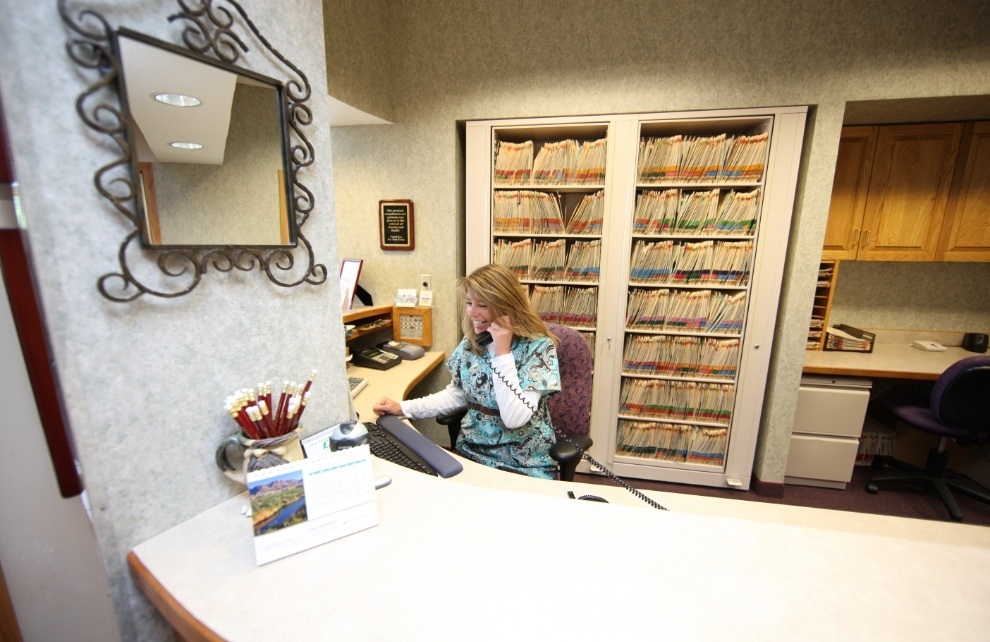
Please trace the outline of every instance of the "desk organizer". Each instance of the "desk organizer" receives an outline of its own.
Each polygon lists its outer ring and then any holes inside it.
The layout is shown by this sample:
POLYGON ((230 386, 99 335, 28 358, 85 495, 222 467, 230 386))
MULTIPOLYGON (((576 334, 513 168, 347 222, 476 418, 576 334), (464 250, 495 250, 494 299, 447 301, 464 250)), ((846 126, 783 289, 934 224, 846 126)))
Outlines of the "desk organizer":
POLYGON ((872 353, 876 335, 873 333, 843 324, 839 324, 828 328, 823 351, 842 351, 872 353))

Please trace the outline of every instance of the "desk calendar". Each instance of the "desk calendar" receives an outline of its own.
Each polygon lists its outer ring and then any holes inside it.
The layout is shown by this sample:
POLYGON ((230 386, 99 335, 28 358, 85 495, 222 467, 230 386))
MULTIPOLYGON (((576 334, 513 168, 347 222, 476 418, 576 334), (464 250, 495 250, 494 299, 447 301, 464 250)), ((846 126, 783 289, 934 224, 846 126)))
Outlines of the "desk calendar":
POLYGON ((317 456, 247 474, 256 562, 259 566, 278 559, 377 525, 379 520, 369 446, 365 445, 333 452, 323 452, 317 456))

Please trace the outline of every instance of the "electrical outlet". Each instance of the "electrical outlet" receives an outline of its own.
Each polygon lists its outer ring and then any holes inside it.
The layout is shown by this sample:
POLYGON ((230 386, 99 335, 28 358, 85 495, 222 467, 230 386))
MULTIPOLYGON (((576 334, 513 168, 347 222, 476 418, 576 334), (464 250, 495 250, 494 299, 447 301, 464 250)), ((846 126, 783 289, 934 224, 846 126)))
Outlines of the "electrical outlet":
POLYGON ((420 289, 432 291, 432 282, 431 275, 427 274, 420 274, 420 289))

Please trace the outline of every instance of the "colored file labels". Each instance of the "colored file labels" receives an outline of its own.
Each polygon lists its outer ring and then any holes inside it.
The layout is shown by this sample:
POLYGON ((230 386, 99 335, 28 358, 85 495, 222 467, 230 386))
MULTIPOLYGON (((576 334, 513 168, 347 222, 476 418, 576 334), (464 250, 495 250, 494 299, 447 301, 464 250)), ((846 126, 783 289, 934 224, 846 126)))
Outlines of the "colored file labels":
POLYGON ((638 194, 634 217, 634 233, 642 235, 678 235, 699 234, 719 236, 750 235, 754 233, 760 205, 761 190, 740 191, 715 189, 711 190, 680 190, 671 188, 663 191, 645 190, 638 194))
POLYGON ((643 184, 672 183, 737 182, 761 182, 765 171, 769 137, 766 131, 752 135, 730 136, 723 134, 708 136, 693 136, 677 135, 665 137, 647 137, 640 140, 638 162, 638 181, 643 184))
POLYGON ((752 265, 753 241, 719 241, 681 242, 667 239, 655 242, 641 240, 634 242, 630 265, 630 279, 631 283, 680 284, 701 284, 744 285, 748 283, 752 265))
POLYGON ((495 233, 558 234, 564 231, 564 227, 559 200, 549 193, 523 190, 511 190, 509 191, 495 191, 493 199, 493 228, 495 233))
POLYGON ((681 290, 632 288, 629 292, 629 301, 626 307, 626 327, 632 330, 689 330, 725 334, 737 334, 742 332, 743 320, 746 313, 746 292, 729 293, 710 290, 681 290))
POLYGON ((674 423, 620 420, 618 425, 617 440, 617 455, 656 459, 664 461, 683 462, 714 466, 723 466, 728 439, 728 430, 724 428, 707 428, 674 423))
POLYGON ((510 269, 520 279, 555 281, 597 282, 599 277, 601 256, 601 240, 575 241, 569 245, 565 239, 557 239, 545 241, 534 241, 530 239, 515 241, 501 239, 495 241, 493 248, 493 261, 510 269))
POLYGON ((739 339, 718 339, 689 336, 649 335, 633 335, 627 338, 623 358, 623 373, 637 374, 735 379, 739 356, 739 339))
POLYGON ((607 153, 607 139, 589 141, 568 140, 535 142, 531 141, 518 142, 496 141, 493 183, 497 186, 514 185, 545 185, 549 186, 566 184, 585 185, 604 185, 607 153), (534 150, 537 146, 539 150, 534 159, 534 150))
POLYGON ((703 382, 650 379, 623 378, 620 391, 620 414, 641 418, 649 418, 675 420, 690 420, 727 425, 731 417, 735 391, 735 386, 731 384, 707 383, 703 382))
POLYGON ((577 328, 594 328, 597 323, 597 289, 589 288, 535 285, 530 296, 533 306, 544 321, 558 323, 577 328))

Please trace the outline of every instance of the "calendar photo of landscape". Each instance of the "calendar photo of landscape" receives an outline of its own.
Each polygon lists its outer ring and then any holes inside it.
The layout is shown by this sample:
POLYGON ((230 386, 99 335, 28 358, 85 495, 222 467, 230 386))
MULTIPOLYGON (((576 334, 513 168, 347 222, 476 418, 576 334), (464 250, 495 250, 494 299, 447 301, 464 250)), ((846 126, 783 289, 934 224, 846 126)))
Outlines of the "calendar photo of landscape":
POLYGON ((302 470, 297 469, 280 476, 248 483, 254 532, 256 536, 285 528, 308 521, 302 470))

